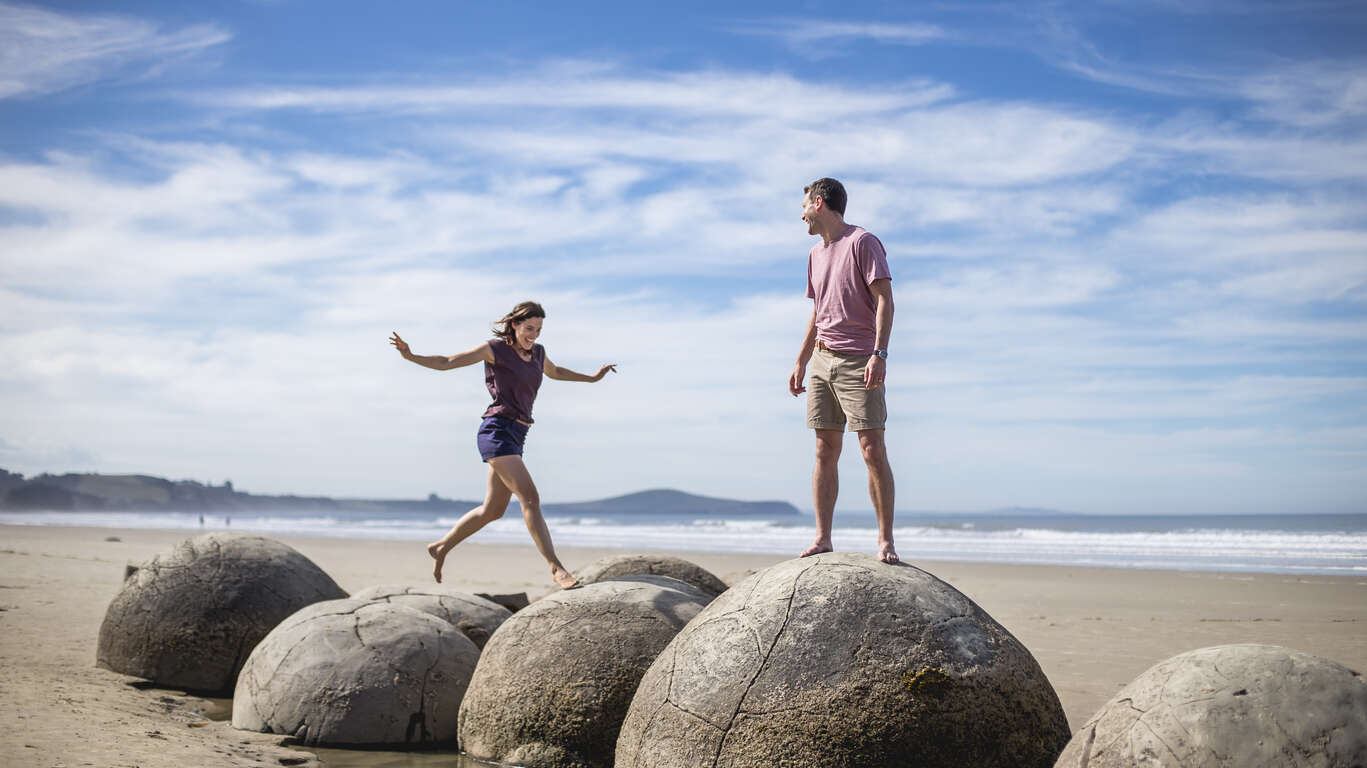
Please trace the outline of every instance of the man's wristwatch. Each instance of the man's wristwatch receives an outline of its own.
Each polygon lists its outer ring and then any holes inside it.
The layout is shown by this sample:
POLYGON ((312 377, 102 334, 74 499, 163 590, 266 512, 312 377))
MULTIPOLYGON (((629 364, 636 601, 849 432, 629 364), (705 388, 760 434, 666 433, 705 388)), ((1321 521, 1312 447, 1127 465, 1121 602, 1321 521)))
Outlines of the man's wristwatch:
POLYGON ((882 359, 885 360, 888 358, 888 354, 887 350, 883 349, 875 349, 873 354, 882 359))

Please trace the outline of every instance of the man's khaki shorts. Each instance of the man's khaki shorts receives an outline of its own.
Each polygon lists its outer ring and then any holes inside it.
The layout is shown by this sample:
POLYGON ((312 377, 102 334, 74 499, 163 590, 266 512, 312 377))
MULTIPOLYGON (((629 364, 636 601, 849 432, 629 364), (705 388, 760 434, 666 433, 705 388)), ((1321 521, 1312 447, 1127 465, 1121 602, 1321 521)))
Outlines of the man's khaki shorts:
POLYGON ((885 387, 881 385, 873 389, 865 389, 864 371, 870 356, 846 354, 827 350, 818 345, 811 360, 807 386, 807 427, 821 430, 843 430, 856 431, 885 428, 886 414, 885 387))

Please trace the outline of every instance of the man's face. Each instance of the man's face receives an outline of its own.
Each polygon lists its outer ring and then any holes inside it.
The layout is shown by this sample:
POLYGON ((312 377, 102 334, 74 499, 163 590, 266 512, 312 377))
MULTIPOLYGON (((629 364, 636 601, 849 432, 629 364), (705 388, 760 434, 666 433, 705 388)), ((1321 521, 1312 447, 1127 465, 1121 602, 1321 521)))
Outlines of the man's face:
POLYGON ((802 218, 808 225, 808 232, 813 235, 817 234, 816 214, 819 208, 819 200, 808 194, 804 196, 802 207, 802 218))

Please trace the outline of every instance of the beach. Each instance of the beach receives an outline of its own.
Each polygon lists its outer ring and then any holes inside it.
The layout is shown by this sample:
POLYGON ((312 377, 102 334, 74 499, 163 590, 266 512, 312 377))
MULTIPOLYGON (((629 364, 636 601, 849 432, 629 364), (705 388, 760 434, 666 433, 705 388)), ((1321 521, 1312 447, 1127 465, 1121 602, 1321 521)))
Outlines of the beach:
MULTIPOLYGON (((281 736, 237 731, 222 719, 224 702, 135 685, 135 679, 95 667, 96 639, 107 606, 121 586, 125 566, 166 551, 193 532, 147 529, 0 525, 0 755, 9 766, 362 765, 419 765, 421 761, 383 752, 316 753, 281 746, 281 736)), ((1031 651, 1058 693, 1072 729, 1076 729, 1125 684, 1156 663, 1187 650, 1227 643, 1277 644, 1327 658, 1359 671, 1367 669, 1367 577, 994 564, 915 560, 910 563, 945 580, 979 604, 1031 651)), ((432 565, 419 542, 296 536, 277 536, 314 561, 350 593, 380 583, 428 583, 432 565)), ((549 576, 531 544, 483 543, 463 543, 447 561, 445 583, 466 591, 492 593, 526 592, 532 600, 553 588, 549 576)), ((722 577, 782 561, 782 555, 680 551, 670 553, 690 560, 722 577)), ((561 557, 571 569, 626 550, 560 547, 561 557)))

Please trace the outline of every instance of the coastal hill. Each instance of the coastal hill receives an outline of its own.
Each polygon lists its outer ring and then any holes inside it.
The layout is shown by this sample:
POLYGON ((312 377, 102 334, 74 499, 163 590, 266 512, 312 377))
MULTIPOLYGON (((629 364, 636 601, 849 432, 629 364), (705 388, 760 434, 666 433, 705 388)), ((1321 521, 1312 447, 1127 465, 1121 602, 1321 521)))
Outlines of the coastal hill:
POLYGON ((570 514, 584 516, 623 514, 646 509, 656 514, 697 515, 731 518, 751 516, 766 518, 800 514, 796 507, 787 502, 779 501, 750 502, 695 495, 672 489, 654 489, 601 500, 573 503, 544 504, 546 514, 570 514))
MULTIPOLYGON (((0 511, 101 511, 254 512, 330 512, 380 514, 386 512, 429 512, 439 515, 460 514, 479 505, 480 501, 445 499, 431 493, 425 500, 402 500, 335 499, 327 497, 286 495, 256 495, 235 490, 230 481, 218 486, 187 480, 174 481, 146 475, 43 474, 27 479, 22 475, 0 469, 0 511)), ((751 502, 702 496, 669 489, 654 489, 596 501, 544 504, 546 515, 598 516, 640 513, 726 517, 781 517, 800 514, 792 504, 780 501, 751 502)))

